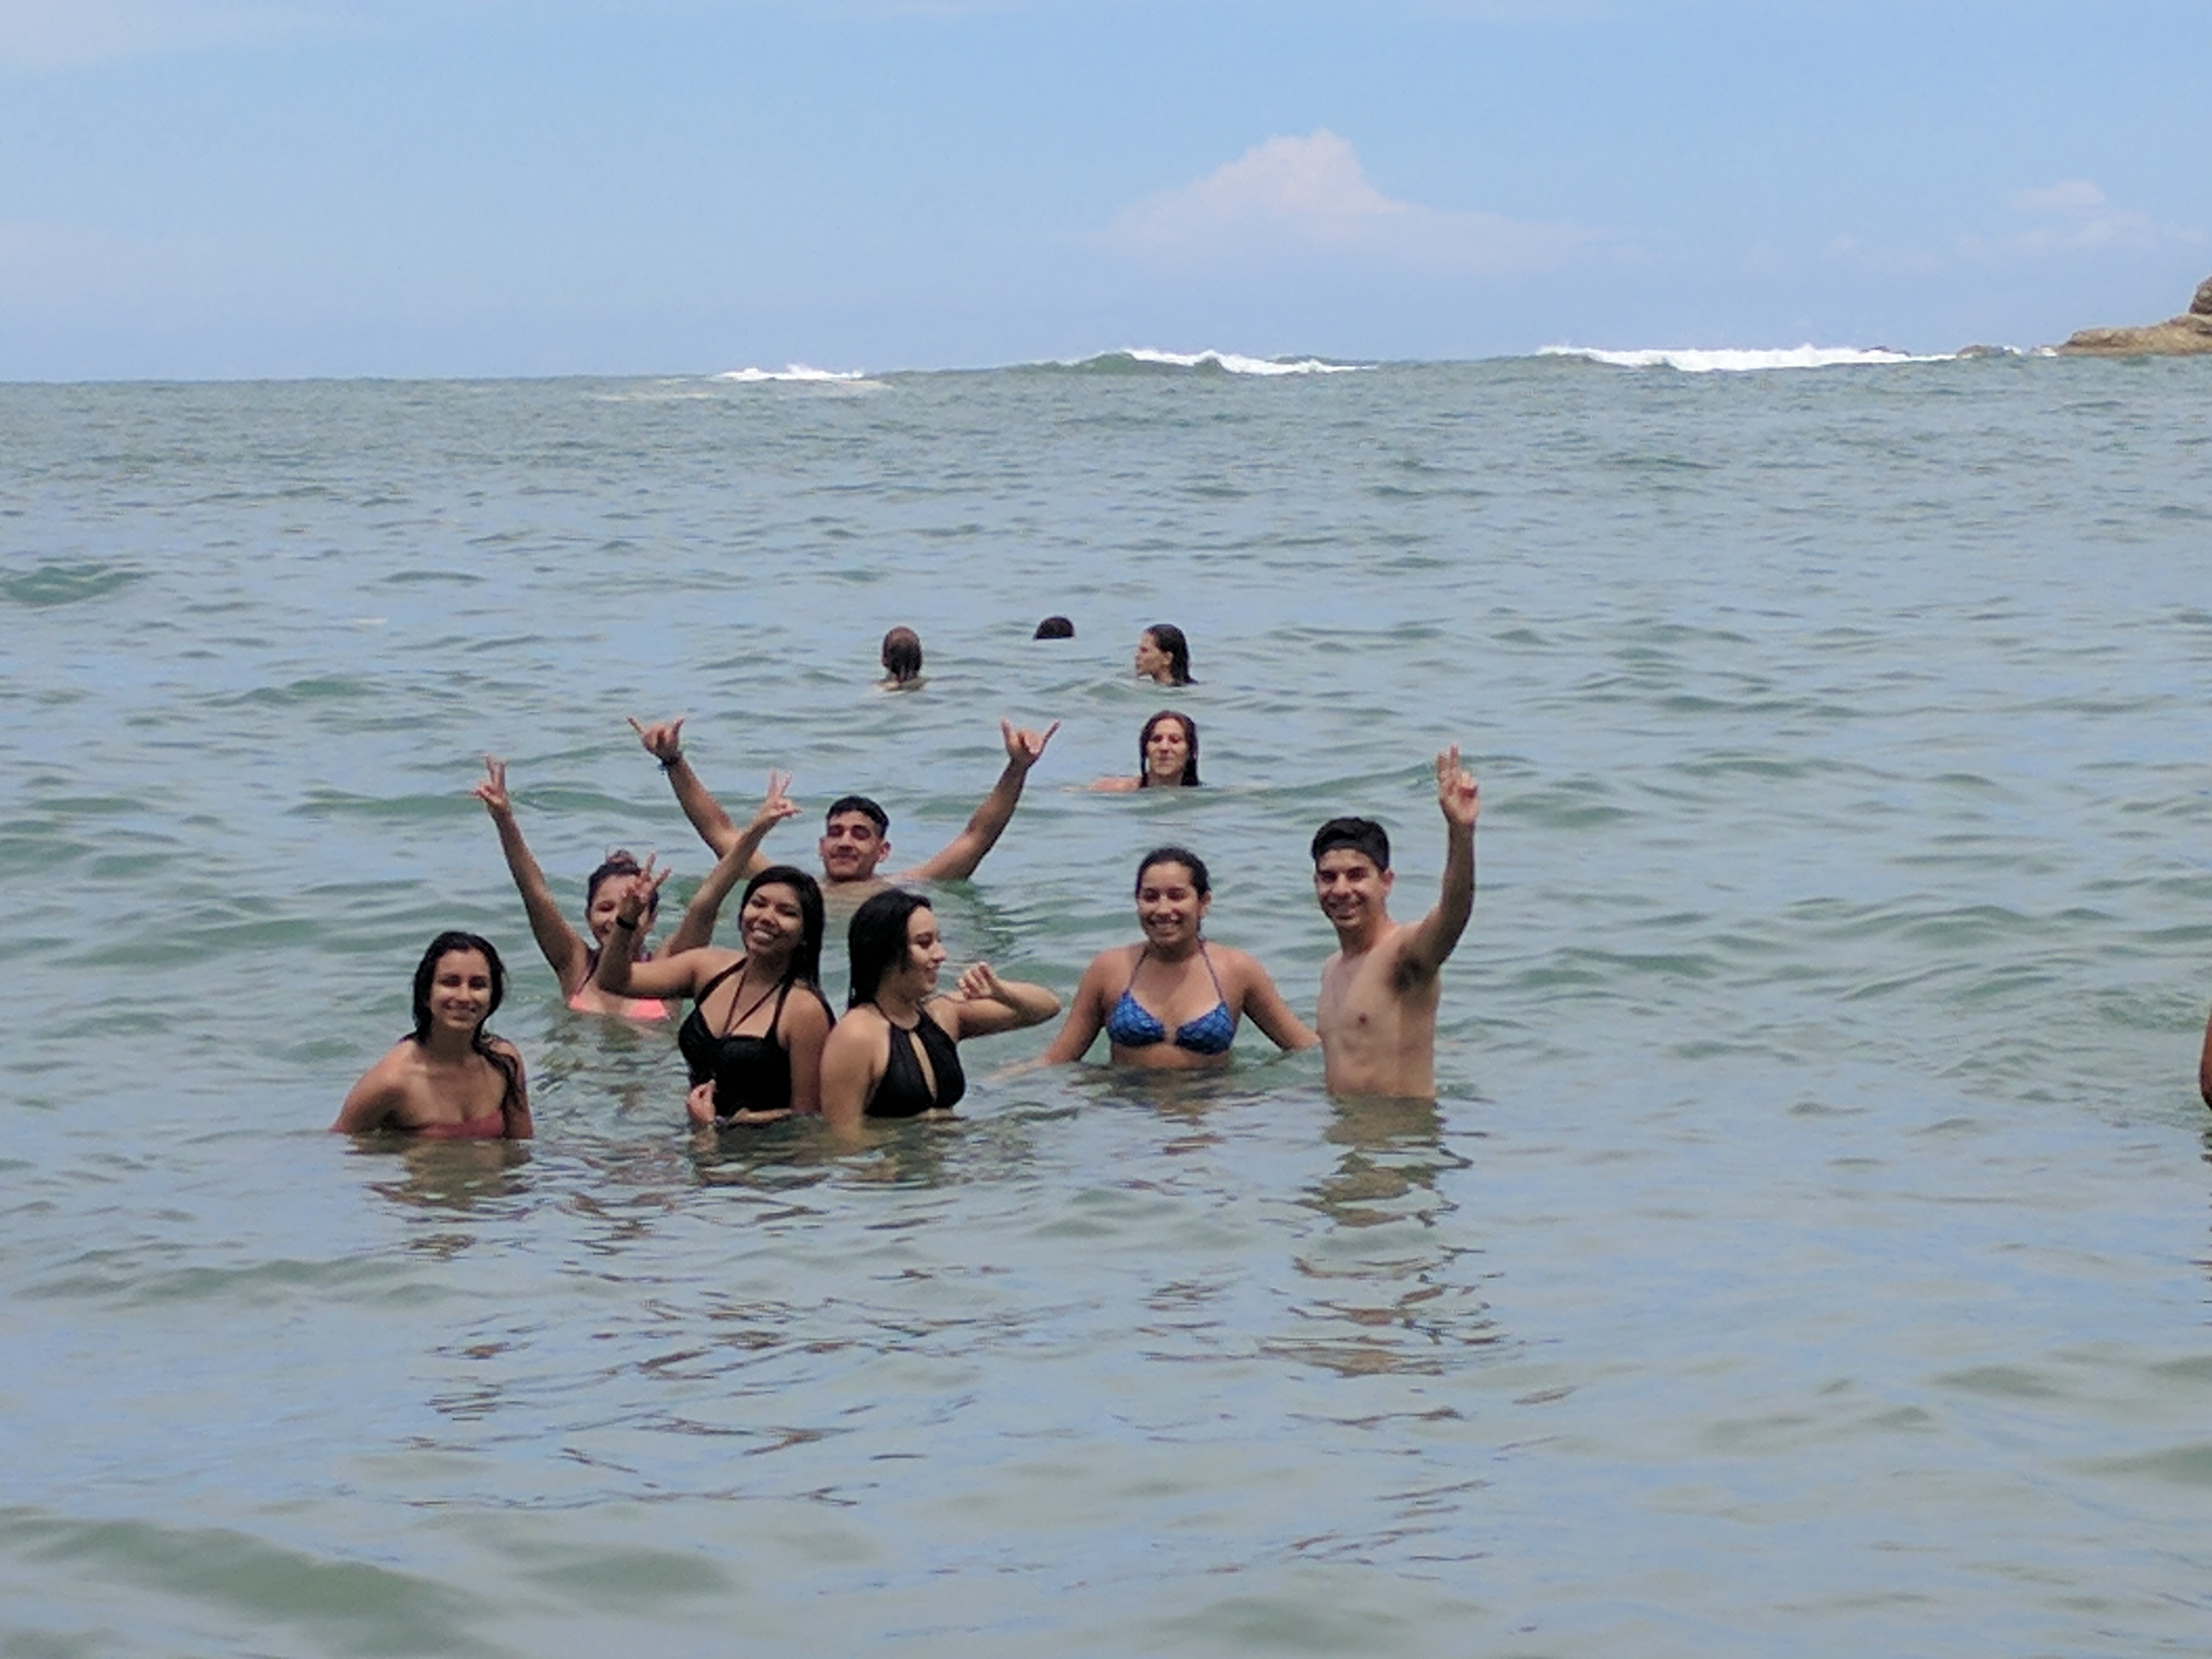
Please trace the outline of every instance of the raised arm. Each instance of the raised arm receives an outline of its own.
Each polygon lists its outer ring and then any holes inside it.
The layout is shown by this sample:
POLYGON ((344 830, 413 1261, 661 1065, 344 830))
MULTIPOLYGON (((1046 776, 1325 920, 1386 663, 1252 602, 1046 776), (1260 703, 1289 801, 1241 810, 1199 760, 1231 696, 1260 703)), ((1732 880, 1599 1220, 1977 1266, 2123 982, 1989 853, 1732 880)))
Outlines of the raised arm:
POLYGON ((1110 975, 1109 957, 1118 959, 1119 952, 1105 952, 1094 958, 1084 974, 1071 1002, 1067 1018, 1042 1056, 1042 1064, 1070 1063, 1081 1060, 1091 1047, 1104 1025, 1106 1006, 1104 998, 1110 975))
POLYGON ((588 957, 586 947, 562 914, 516 822, 507 786, 505 763, 488 754, 484 758, 487 775, 471 792, 485 805, 497 831, 509 870, 523 900, 531 930, 548 964, 555 972, 563 997, 573 995, 584 983, 588 957))
POLYGON ((2199 1076, 2200 1093, 2208 1107, 2212 1107, 2212 1020, 2208 1020, 2204 1045, 2201 1054, 2199 1076))
POLYGON ((1279 1048, 1288 1051, 1316 1047, 1321 1038, 1291 1008, 1266 970, 1254 959, 1242 952, 1235 952, 1243 985, 1243 1012, 1279 1048))
POLYGON ((1401 937, 1400 974, 1402 981, 1417 983, 1434 976, 1454 950, 1471 915, 1474 895, 1474 835, 1480 807, 1479 787, 1474 776, 1462 767, 1459 747, 1455 744, 1436 758, 1438 801, 1447 825, 1447 852, 1439 901, 1436 908, 1401 937))
POLYGON ((721 856, 694 896, 674 933, 669 939, 662 953, 670 956, 710 944, 722 902, 758 861, 761 843, 773 825, 801 811, 785 794, 792 775, 770 771, 767 792, 751 823, 721 856))
POLYGON ((629 721, 647 751, 659 761, 686 817, 718 858, 725 854, 741 833, 735 823, 693 771, 682 751, 680 732, 684 716, 646 726, 632 716, 629 721))
POLYGON ((1060 1012, 1060 1000, 1048 989, 1030 982, 1000 980, 988 963, 975 963, 961 975, 955 996, 941 999, 942 1012, 953 1018, 951 1034, 957 1039, 999 1033, 1036 1025, 1060 1012))
POLYGON ((998 781, 976 809, 963 829, 939 853, 906 874, 908 879, 963 880, 970 877, 1005 830, 1017 808, 1029 773, 1060 725, 1057 720, 1041 733, 1027 729, 1016 729, 1002 720, 1001 730, 1008 760, 998 781))

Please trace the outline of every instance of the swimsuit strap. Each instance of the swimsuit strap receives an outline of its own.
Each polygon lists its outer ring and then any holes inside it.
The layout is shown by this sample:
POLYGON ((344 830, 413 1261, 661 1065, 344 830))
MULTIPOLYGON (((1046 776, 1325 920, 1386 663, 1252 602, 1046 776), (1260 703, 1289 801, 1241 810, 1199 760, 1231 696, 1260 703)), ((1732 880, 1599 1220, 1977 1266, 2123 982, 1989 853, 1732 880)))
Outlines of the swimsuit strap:
POLYGON ((1217 994, 1218 1001, 1225 1005, 1226 1000, 1220 981, 1212 963, 1205 942, 1201 937, 1199 941, 1199 950, 1217 994))
MULTIPOLYGON (((773 998, 777 1001, 777 1007, 771 1019, 768 1036, 773 1038, 776 1019, 781 1016, 783 997, 788 993, 789 981, 787 976, 766 990, 742 1012, 725 1022, 720 1036, 726 1037, 732 1035, 737 1026, 742 1024, 773 998)), ((732 1008, 736 1000, 733 996, 732 1008)))
MULTIPOLYGON (((746 964, 742 956, 739 960, 712 976, 693 996, 694 1015, 705 1024, 702 1012, 705 1000, 722 982, 733 975, 741 975, 746 964)), ((725 1031, 715 1035, 726 1035, 727 1027, 726 1023, 725 1031)))
POLYGON ((1133 963, 1132 969, 1122 994, 1126 997, 1132 994, 1135 980, 1148 953, 1149 948, 1148 944, 1140 944, 1138 954, 1133 963))

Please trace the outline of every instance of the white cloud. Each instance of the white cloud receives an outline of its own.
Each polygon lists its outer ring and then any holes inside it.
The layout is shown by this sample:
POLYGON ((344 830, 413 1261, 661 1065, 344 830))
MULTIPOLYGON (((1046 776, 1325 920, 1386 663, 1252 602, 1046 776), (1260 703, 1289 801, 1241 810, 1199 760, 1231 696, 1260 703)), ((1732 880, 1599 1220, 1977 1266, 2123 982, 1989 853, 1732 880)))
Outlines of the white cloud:
POLYGON ((2091 181, 2077 179, 2012 191, 2006 199, 2016 211, 2040 221, 2013 239, 2014 245, 2026 252, 2086 252, 2111 247, 2140 250, 2203 241, 2203 235, 2181 226, 2158 223, 2143 212, 2112 206, 2104 191, 2091 181))
POLYGON ((1387 197, 1369 180, 1350 142, 1323 128, 1303 137, 1275 136, 1188 185, 1146 198, 1119 213, 1106 234, 1109 244, 1128 252, 1176 262, 1209 262, 1288 250, 1357 254, 1418 268, 1477 274, 1553 265, 1592 237, 1577 227, 1518 221, 1494 214, 1432 208, 1387 197))
POLYGON ((2010 193, 2007 200, 2016 210, 2036 214, 2081 214, 2103 208, 2108 204, 2105 192, 2092 182, 2083 179, 2063 180, 2047 187, 2019 189, 2010 193))

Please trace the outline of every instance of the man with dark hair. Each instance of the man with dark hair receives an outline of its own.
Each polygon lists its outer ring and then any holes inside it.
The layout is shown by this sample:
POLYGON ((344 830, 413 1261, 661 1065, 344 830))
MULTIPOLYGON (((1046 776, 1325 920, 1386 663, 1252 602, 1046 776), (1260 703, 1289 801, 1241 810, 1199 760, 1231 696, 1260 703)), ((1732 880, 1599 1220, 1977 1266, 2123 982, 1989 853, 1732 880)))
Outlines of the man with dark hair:
POLYGON ((1418 923, 1397 924, 1388 915, 1387 901, 1395 881, 1387 834, 1380 825, 1364 818, 1340 817, 1323 824, 1312 841, 1316 901, 1337 933, 1340 948, 1323 965, 1316 1024, 1322 1042, 1327 1085, 1334 1094, 1413 1097, 1434 1097, 1434 1039, 1442 964, 1453 951, 1471 915, 1474 889, 1474 839, 1480 804, 1477 781, 1462 769, 1456 744, 1436 760, 1438 802, 1447 823, 1447 853, 1439 904, 1418 923))
MULTIPOLYGON (((1059 727, 1057 720, 1041 733, 1000 721, 1007 762, 999 779, 963 829, 944 848, 918 866, 889 878, 876 873, 890 852, 888 813, 872 799, 858 794, 842 797, 829 807, 818 850, 823 863, 825 894, 840 894, 854 902, 893 882, 968 879, 1005 830, 1018 804, 1027 775, 1059 727)), ((647 726, 630 720, 647 751, 659 761, 688 818, 720 859, 738 842, 740 830, 691 769, 682 750, 679 719, 647 726)), ((757 852, 744 875, 749 876, 772 862, 764 852, 757 852)))

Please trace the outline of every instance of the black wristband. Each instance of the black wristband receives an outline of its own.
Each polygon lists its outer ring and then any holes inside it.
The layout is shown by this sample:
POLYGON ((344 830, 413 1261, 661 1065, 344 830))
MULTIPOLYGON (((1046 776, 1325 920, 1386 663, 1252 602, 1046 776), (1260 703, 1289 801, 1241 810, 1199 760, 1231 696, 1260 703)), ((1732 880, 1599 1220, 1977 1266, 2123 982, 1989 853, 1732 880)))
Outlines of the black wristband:
POLYGON ((672 769, 674 766, 682 763, 684 757, 679 750, 677 754, 660 760, 659 763, 664 772, 672 769))

